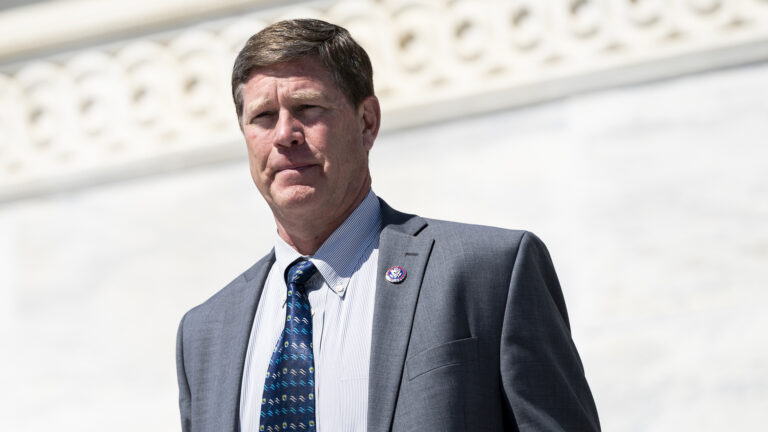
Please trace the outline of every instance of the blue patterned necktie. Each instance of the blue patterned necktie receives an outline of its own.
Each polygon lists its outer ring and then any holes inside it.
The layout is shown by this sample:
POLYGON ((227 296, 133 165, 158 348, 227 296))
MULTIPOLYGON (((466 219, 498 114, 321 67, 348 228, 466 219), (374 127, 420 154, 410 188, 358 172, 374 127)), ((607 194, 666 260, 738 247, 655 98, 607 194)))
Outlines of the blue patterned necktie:
POLYGON ((304 260, 298 260, 286 271, 287 293, 285 326, 272 355, 266 376, 261 408, 260 431, 271 432, 296 431, 315 432, 314 361, 312 343, 312 317, 305 284, 317 270, 311 262, 304 260))

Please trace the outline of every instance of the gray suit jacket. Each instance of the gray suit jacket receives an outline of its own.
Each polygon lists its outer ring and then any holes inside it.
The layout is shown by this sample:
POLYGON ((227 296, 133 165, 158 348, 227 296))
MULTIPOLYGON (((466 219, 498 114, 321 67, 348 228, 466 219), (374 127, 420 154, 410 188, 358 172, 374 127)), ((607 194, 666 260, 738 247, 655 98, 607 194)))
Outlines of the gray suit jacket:
MULTIPOLYGON (((383 229, 380 238, 369 379, 368 431, 600 431, 598 416, 569 327, 567 313, 558 281, 545 245, 531 233, 424 219, 394 211, 382 201, 383 229), (387 283, 384 277, 386 270, 394 265, 404 267, 408 277, 400 284, 387 283)), ((207 301, 186 313, 179 327, 176 356, 183 432, 238 431, 240 390, 247 346, 255 312, 274 253, 270 253, 207 301)))

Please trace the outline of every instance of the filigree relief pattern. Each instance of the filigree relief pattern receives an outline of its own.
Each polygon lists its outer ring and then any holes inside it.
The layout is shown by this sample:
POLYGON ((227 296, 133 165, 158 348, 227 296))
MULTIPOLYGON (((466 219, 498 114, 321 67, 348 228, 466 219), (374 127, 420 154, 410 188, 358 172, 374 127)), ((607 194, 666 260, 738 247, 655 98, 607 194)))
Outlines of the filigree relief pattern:
MULTIPOLYGON (((568 81, 634 64, 654 63, 660 65, 667 59, 724 48, 738 50, 741 45, 768 42, 768 0, 410 0, 363 0, 304 4, 301 8, 263 10, 159 35, 152 35, 35 60, 2 69, 0 84, 0 196, 12 196, 11 190, 42 180, 49 180, 75 173, 94 173, 118 170, 123 166, 169 155, 193 154, 197 151, 229 147, 240 140, 229 95, 229 71, 235 55, 247 37, 270 22, 289 17, 308 16, 329 20, 347 27, 372 56, 376 85, 385 113, 384 127, 396 127, 466 112, 461 100, 474 97, 471 110, 483 110, 482 94, 491 101, 485 109, 520 104, 558 95, 542 90, 517 99, 503 90, 541 87, 547 83, 568 81)), ((655 78, 651 72, 636 79, 655 78)))

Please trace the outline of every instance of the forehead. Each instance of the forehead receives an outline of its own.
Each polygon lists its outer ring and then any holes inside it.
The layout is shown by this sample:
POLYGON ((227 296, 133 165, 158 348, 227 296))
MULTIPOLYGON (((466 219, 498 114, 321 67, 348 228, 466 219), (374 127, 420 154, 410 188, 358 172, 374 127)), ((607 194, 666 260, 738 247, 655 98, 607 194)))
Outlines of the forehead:
POLYGON ((290 61, 278 63, 258 69, 252 72, 245 84, 245 88, 257 92, 264 90, 270 92, 276 86, 279 90, 296 91, 302 89, 316 89, 329 96, 342 93, 333 79, 330 72, 320 60, 312 56, 290 61))

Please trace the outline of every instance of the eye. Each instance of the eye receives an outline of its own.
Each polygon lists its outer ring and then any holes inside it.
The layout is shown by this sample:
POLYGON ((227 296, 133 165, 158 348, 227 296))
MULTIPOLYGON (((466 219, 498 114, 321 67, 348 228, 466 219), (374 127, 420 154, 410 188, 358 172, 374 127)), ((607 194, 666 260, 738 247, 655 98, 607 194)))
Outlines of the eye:
POLYGON ((308 122, 313 121, 317 119, 321 116, 324 111, 324 107, 314 104, 302 104, 297 106, 295 110, 295 115, 300 118, 304 121, 308 122))
POLYGON ((254 114, 251 118, 250 123, 253 123, 258 121, 261 120, 267 119, 274 115, 274 112, 270 111, 261 111, 263 112, 258 112, 254 114))

